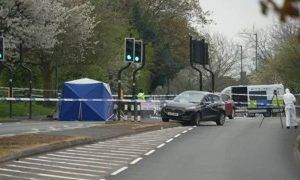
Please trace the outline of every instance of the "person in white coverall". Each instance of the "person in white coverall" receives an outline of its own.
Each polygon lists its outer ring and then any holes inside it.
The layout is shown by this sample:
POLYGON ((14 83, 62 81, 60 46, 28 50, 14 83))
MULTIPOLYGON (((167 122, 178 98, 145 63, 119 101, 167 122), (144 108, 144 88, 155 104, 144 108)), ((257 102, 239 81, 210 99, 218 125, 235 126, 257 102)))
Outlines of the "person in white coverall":
POLYGON ((288 130, 291 126, 295 126, 293 127, 298 128, 298 124, 296 118, 296 111, 295 104, 296 100, 295 96, 292 93, 291 94, 289 89, 286 89, 286 93, 284 94, 283 98, 285 105, 286 121, 286 126, 288 130))

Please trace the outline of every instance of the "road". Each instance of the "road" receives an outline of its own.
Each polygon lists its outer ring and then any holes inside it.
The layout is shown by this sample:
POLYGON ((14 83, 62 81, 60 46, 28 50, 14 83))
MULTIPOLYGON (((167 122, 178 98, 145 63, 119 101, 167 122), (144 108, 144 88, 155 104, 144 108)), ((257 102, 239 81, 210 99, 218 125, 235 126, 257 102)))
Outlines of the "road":
POLYGON ((192 127, 177 127, 166 129, 117 138, 102 142, 67 149, 36 156, 21 159, 17 161, 13 161, 0 165, 0 180, 32 179, 59 180, 101 180, 110 175, 116 175, 123 170, 127 169, 129 164, 133 165, 142 160, 142 156, 148 157, 155 152, 156 147, 161 147, 167 140, 170 144, 172 139, 179 134, 184 133, 184 134, 193 129, 192 127))
POLYGON ((26 122, 6 123, 0 123, 0 137, 3 136, 12 136, 21 134, 32 133, 46 132, 61 131, 71 129, 81 128, 85 128, 94 126, 104 124, 103 122, 73 122, 49 121, 44 121, 42 122, 26 122))
POLYGON ((300 131, 293 129, 289 130, 285 129, 281 129, 278 119, 266 119, 262 127, 259 129, 259 119, 244 119, 238 119, 227 122, 224 127, 210 126, 203 126, 195 128, 183 137, 177 139, 137 164, 133 166, 115 176, 110 176, 106 178, 109 180, 182 180, 194 180, 198 179, 205 180, 300 180, 300 168, 296 164, 293 153, 293 146, 296 136, 300 131))

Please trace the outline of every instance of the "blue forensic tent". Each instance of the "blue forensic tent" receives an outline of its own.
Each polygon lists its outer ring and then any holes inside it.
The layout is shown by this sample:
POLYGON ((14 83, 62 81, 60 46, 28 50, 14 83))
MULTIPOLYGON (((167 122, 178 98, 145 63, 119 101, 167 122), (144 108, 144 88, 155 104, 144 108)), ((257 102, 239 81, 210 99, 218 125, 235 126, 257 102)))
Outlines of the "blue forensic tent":
MULTIPOLYGON (((60 105, 59 119, 64 121, 77 120, 105 121, 111 118, 113 114, 113 102, 109 101, 82 101, 84 102, 75 101, 71 102, 63 101, 60 105)), ((112 99, 112 95, 108 84, 94 80, 86 78, 67 82, 64 83, 62 98, 73 99, 112 99)))

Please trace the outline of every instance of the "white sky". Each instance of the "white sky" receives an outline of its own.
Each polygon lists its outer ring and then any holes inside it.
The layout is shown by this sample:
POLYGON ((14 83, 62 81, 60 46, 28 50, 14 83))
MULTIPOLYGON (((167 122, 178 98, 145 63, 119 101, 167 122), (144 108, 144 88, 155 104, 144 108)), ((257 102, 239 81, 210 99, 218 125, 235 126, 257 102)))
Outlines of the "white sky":
MULTIPOLYGON (((261 13, 260 8, 259 0, 199 0, 202 7, 204 11, 210 11, 211 15, 210 18, 214 21, 212 25, 205 27, 205 30, 209 32, 209 33, 218 32, 235 41, 239 39, 239 32, 244 29, 259 29, 269 26, 279 18, 271 14, 265 16, 261 13)), ((282 2, 282 0, 275 0, 279 2, 282 2)))

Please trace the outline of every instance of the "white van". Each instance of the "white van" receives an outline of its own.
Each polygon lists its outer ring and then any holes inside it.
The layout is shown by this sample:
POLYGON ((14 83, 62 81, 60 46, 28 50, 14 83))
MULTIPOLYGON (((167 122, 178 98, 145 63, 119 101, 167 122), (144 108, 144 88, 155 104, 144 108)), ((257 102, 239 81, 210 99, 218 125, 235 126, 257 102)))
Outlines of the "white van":
POLYGON ((256 114, 262 114, 267 117, 271 116, 272 112, 277 112, 281 109, 283 105, 283 101, 282 97, 284 93, 284 86, 281 84, 274 84, 270 85, 258 85, 236 86, 231 86, 224 89, 221 93, 229 95, 234 102, 235 102, 235 106, 238 108, 245 108, 247 111, 248 116, 253 116, 256 114))

